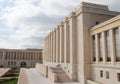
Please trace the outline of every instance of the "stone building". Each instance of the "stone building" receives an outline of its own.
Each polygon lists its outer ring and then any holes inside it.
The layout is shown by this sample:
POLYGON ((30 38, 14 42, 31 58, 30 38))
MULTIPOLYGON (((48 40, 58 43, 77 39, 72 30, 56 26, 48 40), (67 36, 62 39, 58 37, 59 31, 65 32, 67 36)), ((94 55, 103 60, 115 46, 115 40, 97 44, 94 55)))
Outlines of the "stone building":
POLYGON ((25 49, 20 50, 14 49, 0 49, 0 67, 31 67, 29 68, 35 67, 35 64, 38 63, 42 63, 42 49, 29 49, 23 50, 25 49))
POLYGON ((41 72, 44 76, 49 78, 55 82, 66 82, 61 80, 66 80, 68 76, 70 79, 70 81, 76 81, 80 83, 81 84, 120 84, 120 17, 119 12, 111 11, 108 8, 108 6, 104 5, 95 4, 83 2, 78 6, 52 31, 46 36, 45 41, 45 46, 43 60, 43 64, 37 64, 36 66, 37 70, 41 72), (62 70, 65 71, 64 75, 60 78, 61 73, 62 74, 60 69, 64 69, 62 70), (41 66, 42 68, 44 70, 41 70, 41 66), (62 68, 58 68, 58 66, 60 67, 62 68))

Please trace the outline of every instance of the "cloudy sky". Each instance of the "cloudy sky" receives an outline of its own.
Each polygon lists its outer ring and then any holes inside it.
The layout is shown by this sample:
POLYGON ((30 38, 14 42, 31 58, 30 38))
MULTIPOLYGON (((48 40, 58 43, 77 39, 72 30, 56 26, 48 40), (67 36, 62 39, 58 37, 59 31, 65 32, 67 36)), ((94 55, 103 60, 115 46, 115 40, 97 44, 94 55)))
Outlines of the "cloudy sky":
POLYGON ((120 11, 120 0, 0 0, 0 48, 10 48, 19 49, 24 48, 22 49, 31 48, 43 48, 44 42, 44 38, 52 29, 56 27, 57 23, 58 25, 62 19, 66 16, 82 1, 86 1, 88 2, 101 4, 108 5, 110 9, 116 11, 120 11))

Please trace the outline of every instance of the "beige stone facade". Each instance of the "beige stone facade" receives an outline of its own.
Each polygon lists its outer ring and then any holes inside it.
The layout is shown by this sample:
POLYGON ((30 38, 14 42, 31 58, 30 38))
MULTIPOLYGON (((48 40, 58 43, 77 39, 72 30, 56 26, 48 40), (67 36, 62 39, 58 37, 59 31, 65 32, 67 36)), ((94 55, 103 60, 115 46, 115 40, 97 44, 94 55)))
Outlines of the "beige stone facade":
POLYGON ((35 64, 38 63, 42 63, 42 59, 43 61, 42 56, 42 49, 28 49, 24 50, 23 48, 23 50, 13 49, 0 49, 0 67, 31 67, 29 68, 35 67, 35 64))
MULTIPOLYGON (((51 65, 55 65, 59 64, 66 73, 70 78, 71 81, 76 81, 80 83, 81 84, 119 84, 120 82, 120 64, 119 66, 120 60, 120 16, 116 16, 120 14, 120 13, 112 11, 109 11, 108 6, 102 5, 94 4, 83 2, 80 5, 74 9, 57 27, 46 36, 45 40, 45 44, 43 64, 48 67, 51 67, 51 65)), ((49 69, 48 71, 47 75, 48 73, 49 75, 49 69)), ((59 74, 58 76, 58 81, 59 79, 59 74)), ((57 73, 55 76, 57 77, 57 73)))

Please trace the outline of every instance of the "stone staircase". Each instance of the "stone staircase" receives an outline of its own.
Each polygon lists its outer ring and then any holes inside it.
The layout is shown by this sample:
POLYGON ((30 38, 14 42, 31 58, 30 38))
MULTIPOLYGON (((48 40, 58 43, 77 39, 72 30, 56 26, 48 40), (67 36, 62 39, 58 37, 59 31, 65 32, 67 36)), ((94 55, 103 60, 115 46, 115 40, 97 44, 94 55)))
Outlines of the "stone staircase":
POLYGON ((63 67, 53 67, 51 68, 54 74, 55 72, 57 76, 57 82, 61 83, 70 82, 71 82, 70 78, 69 77, 66 73, 62 68, 63 67))

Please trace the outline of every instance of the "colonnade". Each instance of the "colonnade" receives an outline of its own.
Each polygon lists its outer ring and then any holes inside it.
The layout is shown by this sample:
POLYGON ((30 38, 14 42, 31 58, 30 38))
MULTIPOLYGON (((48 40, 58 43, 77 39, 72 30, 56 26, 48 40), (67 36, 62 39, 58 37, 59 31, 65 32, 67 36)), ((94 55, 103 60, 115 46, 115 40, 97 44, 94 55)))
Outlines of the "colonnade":
POLYGON ((120 27, 114 27, 116 28, 109 29, 109 30, 98 33, 99 34, 92 35, 93 39, 92 42, 93 40, 93 48, 94 46, 93 51, 93 61, 97 63, 98 64, 100 62, 104 63, 104 64, 108 62, 111 62, 113 64, 116 62, 120 62, 120 52, 119 54, 120 48, 120 43, 119 45, 120 37, 120 27), (101 42, 100 40, 101 37, 101 42), (100 45, 101 43, 101 47, 100 45))
POLYGON ((74 58, 76 53, 74 52, 76 52, 75 47, 76 49, 76 31, 75 22, 75 18, 76 17, 72 16, 69 18, 65 18, 67 19, 62 22, 61 23, 61 24, 56 27, 58 28, 56 28, 51 32, 49 34, 45 39, 45 49, 44 54, 46 59, 44 59, 48 62, 59 63, 70 63, 70 59, 71 61, 72 62, 74 58))

